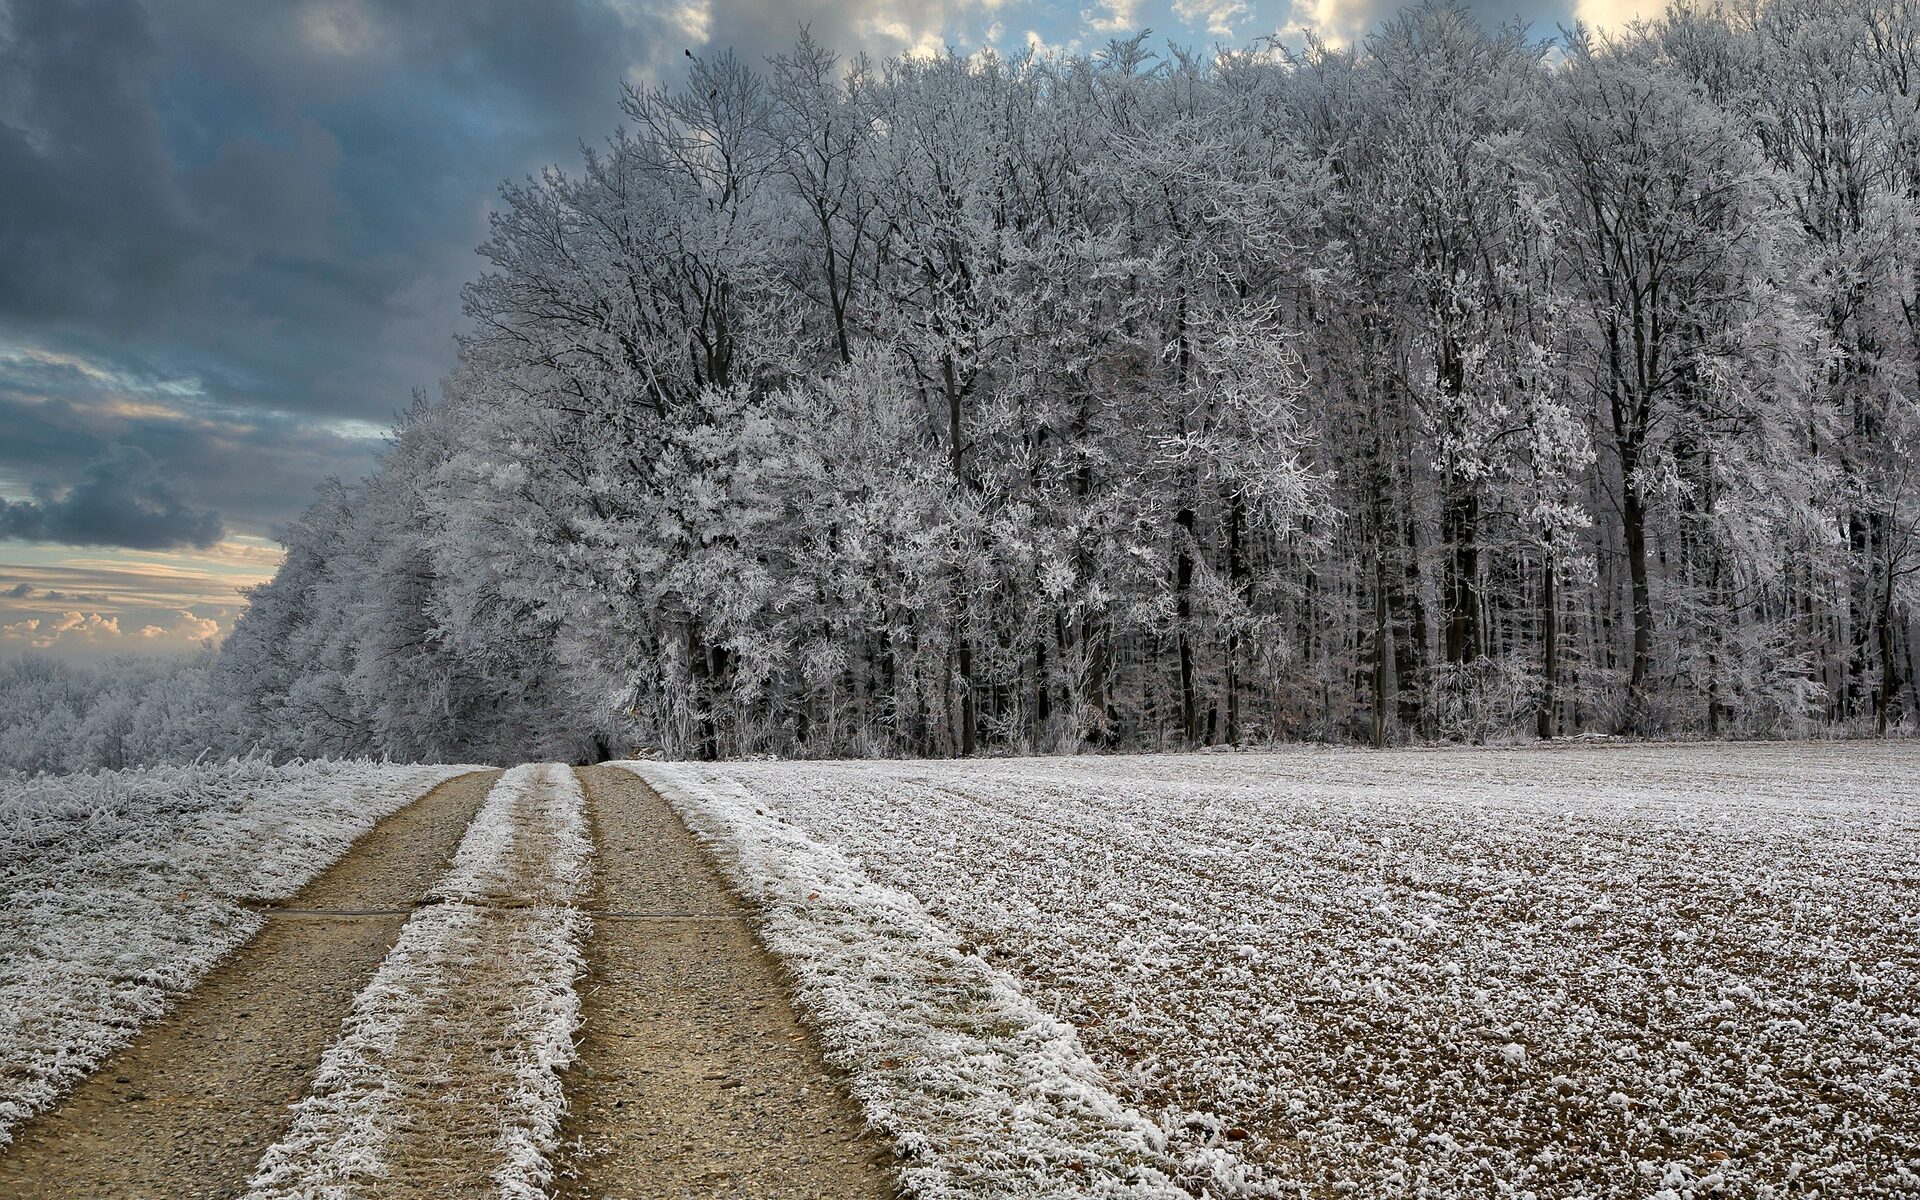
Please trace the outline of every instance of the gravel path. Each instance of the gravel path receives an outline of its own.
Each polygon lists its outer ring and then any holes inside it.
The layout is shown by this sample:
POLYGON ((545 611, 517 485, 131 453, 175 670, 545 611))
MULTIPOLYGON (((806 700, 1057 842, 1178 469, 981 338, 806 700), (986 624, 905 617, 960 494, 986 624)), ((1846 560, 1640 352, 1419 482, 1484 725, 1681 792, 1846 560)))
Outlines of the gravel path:
POLYGON ((629 772, 610 768, 583 769, 599 860, 593 897, 594 927, 588 943, 579 1060, 569 1073, 569 1119, 562 1136, 571 1153, 562 1163, 558 1200, 732 1200, 883 1200, 894 1195, 886 1158, 810 1042, 790 1005, 778 965, 754 942, 743 905, 728 893, 701 849, 660 797, 629 772))
POLYGON ((0 1158, 0 1195, 13 1200, 103 1200, 108 1197, 229 1198, 241 1192, 261 1154, 283 1131, 325 1048, 335 1039, 355 996, 384 960, 411 908, 439 877, 498 773, 484 771, 447 782, 379 825, 283 908, 294 911, 272 919, 262 933, 214 971, 167 1016, 157 1021, 59 1104, 22 1128, 16 1145, 0 1158), (340 918, 314 912, 375 910, 375 914, 340 918))

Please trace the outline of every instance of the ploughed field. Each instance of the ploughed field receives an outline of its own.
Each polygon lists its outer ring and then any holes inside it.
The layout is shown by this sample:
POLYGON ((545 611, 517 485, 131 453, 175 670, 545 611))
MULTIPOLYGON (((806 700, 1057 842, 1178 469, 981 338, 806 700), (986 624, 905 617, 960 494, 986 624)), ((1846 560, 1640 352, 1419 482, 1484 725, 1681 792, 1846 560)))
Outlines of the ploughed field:
POLYGON ((1920 1196, 1920 747, 1886 744, 1565 746, 1523 750, 1355 751, 916 763, 645 765, 639 768, 718 854, 736 886, 768 912, 771 945, 795 967, 800 995, 883 1133, 923 1126, 931 1144, 912 1146, 964 1194, 970 1173, 990 1192, 1026 1158, 1040 1178, 1106 1174, 1219 1194, 1408 1197, 1920 1196), (974 1032, 1006 1053, 961 1053, 906 1030, 926 1007, 948 1004, 962 968, 1013 986, 1036 1017, 974 1032), (952 1095, 994 1092, 996 1072, 1046 1073, 1021 1050, 1054 1017, 1070 1023, 1063 1081, 1017 1083, 957 1110, 952 1095), (863 904, 878 929, 904 906, 934 923, 937 944, 859 934, 863 904), (1018 1097, 1082 1098, 1096 1092, 1082 1124, 1033 1120, 1018 1097), (1107 1148, 1075 1162, 1073 1144, 1104 1123, 1107 1148), (1012 1159, 975 1170, 973 1146, 995 1146, 1012 1159), (871 942, 849 966, 848 939, 871 942))

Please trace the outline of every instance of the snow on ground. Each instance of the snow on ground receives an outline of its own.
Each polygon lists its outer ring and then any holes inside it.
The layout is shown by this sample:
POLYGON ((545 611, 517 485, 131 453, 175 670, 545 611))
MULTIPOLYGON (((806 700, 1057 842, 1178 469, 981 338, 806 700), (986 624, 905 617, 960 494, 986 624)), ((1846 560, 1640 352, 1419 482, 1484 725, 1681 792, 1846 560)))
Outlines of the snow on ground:
POLYGON ((262 922, 244 902, 287 898, 337 858, 372 825, 464 767, 393 767, 357 761, 274 766, 258 760, 59 776, 0 776, 0 1147, 11 1140, 11 1130, 123 1044, 225 955, 250 938, 262 922))
POLYGON ((943 1006, 958 938, 1019 984, 1028 1004, 1072 1022, 1090 1059, 1119 1100, 1157 1118, 1190 1187, 1221 1194, 1393 1197, 1917 1197, 1920 1181, 1920 749, 1903 743, 1588 747, 846 764, 763 763, 642 768, 717 846, 747 893, 766 900, 771 944, 796 966, 802 997, 869 1102, 879 1092, 939 1145, 955 1119, 1009 1127, 1032 1113, 937 1106, 950 1077, 1005 1070, 994 1057, 913 1059, 943 1006), (899 936, 861 933, 858 891, 878 892, 867 927, 899 936), (1219 1179, 1204 1184, 1193 1168, 1218 1151, 1219 1179))
POLYGON ((706 772, 662 764, 631 764, 676 810, 700 839, 715 849, 735 888, 758 903, 764 941, 791 969, 799 998, 822 1035, 829 1062, 850 1072, 851 1091, 874 1129, 894 1143, 905 1193, 923 1200, 993 1200, 1000 1197, 1122 1197, 1138 1200, 1186 1195, 1169 1183, 1162 1131, 1111 1095, 1069 1026, 1037 1009, 1008 976, 991 968, 901 889, 876 886, 846 857, 766 813, 754 796, 706 772))
POLYGON ((565 1100, 558 1072, 572 1061, 580 1010, 574 982, 583 968, 581 946, 589 921, 574 905, 590 877, 592 850, 582 791, 571 769, 549 764, 515 767, 492 789, 427 905, 410 918, 323 1060, 286 1136, 265 1154, 252 1183, 249 1200, 360 1194, 365 1187, 405 1195, 489 1194, 515 1200, 543 1197, 565 1100))

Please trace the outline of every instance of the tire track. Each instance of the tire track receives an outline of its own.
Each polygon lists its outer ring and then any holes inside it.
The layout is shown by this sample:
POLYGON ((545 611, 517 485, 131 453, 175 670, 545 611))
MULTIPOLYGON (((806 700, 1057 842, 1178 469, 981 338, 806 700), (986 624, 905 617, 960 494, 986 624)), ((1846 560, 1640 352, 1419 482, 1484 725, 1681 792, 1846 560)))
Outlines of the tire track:
POLYGON ((412 917, 373 979, 359 995, 336 1043, 329 1049, 288 1133, 264 1155, 247 1196, 253 1199, 366 1196, 392 1200, 414 1197, 493 1196, 535 1200, 543 1194, 563 1102, 558 1072, 571 1060, 578 1007, 574 988, 586 918, 573 904, 588 879, 592 856, 579 784, 567 768, 550 764, 515 767, 496 784, 427 906, 412 917))
POLYGON ((705 853, 661 798, 630 772, 611 767, 582 770, 600 856, 593 905, 601 912, 588 945, 579 1061, 571 1073, 559 1200, 735 1198, 762 1200, 885 1200, 895 1193, 887 1159, 795 1016, 780 969, 753 937, 744 905, 729 893, 705 853))

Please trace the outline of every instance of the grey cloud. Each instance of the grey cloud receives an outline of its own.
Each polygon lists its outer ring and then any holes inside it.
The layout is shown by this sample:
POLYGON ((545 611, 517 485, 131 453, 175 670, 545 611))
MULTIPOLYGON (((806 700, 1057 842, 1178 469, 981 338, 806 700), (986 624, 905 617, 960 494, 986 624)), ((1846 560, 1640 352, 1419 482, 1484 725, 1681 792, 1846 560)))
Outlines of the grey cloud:
POLYGON ((11 599, 40 599, 53 603, 102 604, 111 603, 113 598, 105 592, 69 592, 58 590, 36 591, 30 583, 22 582, 0 593, 0 597, 11 599))
MULTIPOLYGON (((577 170, 580 143, 596 143, 618 125, 622 80, 681 70, 683 48, 704 54, 729 45, 751 61, 789 47, 805 23, 826 46, 888 54, 961 9, 950 2, 713 0, 680 6, 627 0, 284 0, 0 0, 0 431, 0 484, 17 497, 34 478, 86 489, 86 469, 111 442, 143 448, 237 529, 267 533, 305 506, 321 478, 363 472, 377 447, 339 434, 338 420, 381 423, 453 367, 461 285, 481 268, 475 254, 498 183, 556 165, 577 170), (106 380, 61 364, 71 357, 115 376, 106 380), (39 359, 8 358, 8 343, 47 352, 39 359)), ((9 524, 43 529, 47 521, 36 499, 9 524)))
POLYGON ((33 501, 0 502, 0 536, 22 540, 166 550, 184 546, 207 548, 219 541, 224 530, 218 513, 193 507, 162 477, 152 456, 137 446, 113 446, 103 458, 87 466, 80 482, 59 495, 48 487, 36 487, 33 501))
MULTIPOLYGON (((189 566, 157 574, 143 565, 137 568, 101 564, 98 559, 78 565, 0 561, 0 571, 37 589, 42 596, 58 591, 69 594, 107 594, 122 611, 149 609, 176 610, 189 607, 201 615, 231 615, 242 603, 238 588, 270 576, 278 558, 270 554, 257 558, 249 554, 245 560, 251 569, 237 574, 227 571, 212 572, 189 566)), ((15 611, 29 611, 28 607, 15 605, 15 611)), ((233 560, 220 556, 230 566, 233 560)))
POLYGON ((88 3, 14 3, 0 10, 0 119, 0 316, 28 315, 37 320, 77 317, 121 326, 189 286, 195 265, 208 249, 182 202, 148 94, 162 63, 144 10, 132 0, 102 0, 88 3))
POLYGON ((139 446, 166 464, 171 478, 191 480, 197 501, 222 512, 237 531, 270 536, 309 502, 315 487, 328 476, 355 477, 371 467, 380 442, 344 435, 323 421, 282 411, 250 409, 222 395, 179 394, 182 388, 168 372, 129 368, 126 379, 98 379, 73 366, 36 361, 0 362, 0 493, 24 494, 32 482, 62 483, 77 481, 110 444, 139 446))

